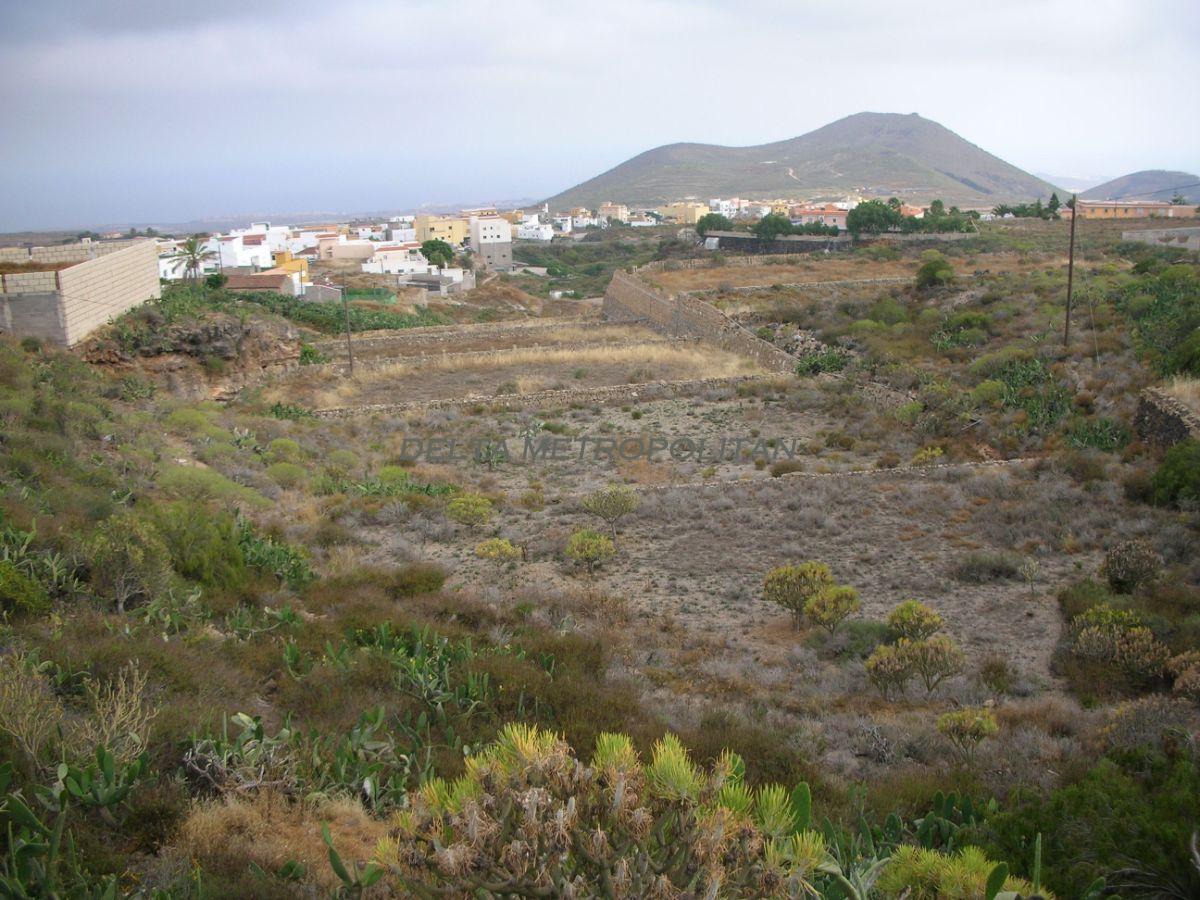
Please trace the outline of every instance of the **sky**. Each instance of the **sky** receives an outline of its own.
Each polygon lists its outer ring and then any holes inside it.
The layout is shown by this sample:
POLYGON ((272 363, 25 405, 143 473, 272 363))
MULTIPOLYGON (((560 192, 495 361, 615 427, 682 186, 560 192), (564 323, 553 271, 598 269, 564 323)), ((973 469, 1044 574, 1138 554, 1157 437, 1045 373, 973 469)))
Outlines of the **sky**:
POLYGON ((237 0, 0 0, 0 230, 182 222, 219 217, 305 211, 358 212, 540 199, 565 189, 654 146, 681 141, 750 145, 793 137, 858 111, 920 113, 1027 171, 1082 178, 1120 175, 1149 167, 1200 172, 1200 122, 1193 90, 1200 81, 1200 4, 1193 0, 860 0, 851 4, 806 0, 521 0, 237 0))

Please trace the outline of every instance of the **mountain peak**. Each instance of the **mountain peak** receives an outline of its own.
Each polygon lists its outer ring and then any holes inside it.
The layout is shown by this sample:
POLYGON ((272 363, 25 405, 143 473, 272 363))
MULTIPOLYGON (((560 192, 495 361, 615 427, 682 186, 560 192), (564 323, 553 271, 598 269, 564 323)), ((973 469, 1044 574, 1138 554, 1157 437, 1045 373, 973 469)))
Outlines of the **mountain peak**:
POLYGON ((605 200, 652 206, 684 197, 836 197, 851 194, 900 197, 921 203, 937 198, 962 206, 983 206, 1047 196, 1053 186, 995 157, 936 122, 916 114, 865 112, 851 114, 806 134, 781 141, 749 147, 731 147, 694 143, 676 143, 648 150, 602 174, 547 200, 556 207, 593 206, 605 200))

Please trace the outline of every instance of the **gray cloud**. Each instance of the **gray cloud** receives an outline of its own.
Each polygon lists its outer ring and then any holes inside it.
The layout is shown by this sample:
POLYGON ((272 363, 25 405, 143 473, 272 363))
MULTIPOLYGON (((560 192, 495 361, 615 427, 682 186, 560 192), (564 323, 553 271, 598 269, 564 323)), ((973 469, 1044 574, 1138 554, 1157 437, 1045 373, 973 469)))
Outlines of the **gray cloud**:
POLYGON ((127 0, 97 4, 44 0, 8 10, 0 40, 0 78, 5 106, 0 125, 0 228, 130 221, 173 221, 223 213, 312 209, 382 209, 429 203, 545 196, 653 146, 682 139, 748 145, 792 136, 859 110, 920 112, 1025 169, 1065 174, 1200 167, 1200 125, 1185 94, 1200 76, 1200 8, 1191 0, 1016 0, 978 5, 949 0, 820 4, 794 0, 742 0, 738 3, 630 0, 584 5, 551 0, 492 2, 211 2, 203 5, 127 0))

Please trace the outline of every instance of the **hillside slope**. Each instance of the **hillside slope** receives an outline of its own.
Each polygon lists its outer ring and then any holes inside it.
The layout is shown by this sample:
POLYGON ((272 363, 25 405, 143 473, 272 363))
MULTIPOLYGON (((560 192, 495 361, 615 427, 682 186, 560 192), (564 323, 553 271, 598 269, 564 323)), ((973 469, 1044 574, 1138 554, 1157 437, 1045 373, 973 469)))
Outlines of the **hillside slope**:
POLYGON ((1134 199, 1169 202, 1177 192, 1189 203, 1200 203, 1200 176, 1182 171, 1158 170, 1144 170, 1117 178, 1083 192, 1080 197, 1086 200, 1134 199))
POLYGON ((984 206, 1006 201, 1047 197, 1053 186, 979 148, 939 124, 919 116, 866 112, 846 117, 807 134, 789 140, 749 147, 730 147, 693 143, 673 144, 649 150, 600 175, 548 199, 552 207, 593 206, 604 200, 641 204, 656 204, 679 198, 809 196, 830 198, 852 193, 926 201, 939 197, 951 204, 984 206))

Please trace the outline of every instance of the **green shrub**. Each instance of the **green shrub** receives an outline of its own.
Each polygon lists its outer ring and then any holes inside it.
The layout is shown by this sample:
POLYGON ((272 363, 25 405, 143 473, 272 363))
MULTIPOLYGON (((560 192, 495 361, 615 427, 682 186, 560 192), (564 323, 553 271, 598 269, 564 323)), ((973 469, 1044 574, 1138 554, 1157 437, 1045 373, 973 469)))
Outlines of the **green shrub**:
MULTIPOLYGON (((985 898, 986 890, 999 865, 986 857, 984 851, 972 846, 963 847, 956 855, 942 854, 935 850, 909 845, 900 845, 880 875, 877 886, 881 897, 887 900, 937 900, 953 898, 985 898)), ((1037 894, 1030 883, 1022 879, 1005 874, 1000 880, 1001 889, 1025 897, 1046 897, 1045 893, 1037 894)))
POLYGON ((296 441, 286 438, 278 438, 270 442, 265 453, 267 461, 271 463, 286 462, 294 463, 300 461, 304 455, 300 446, 296 441))
POLYGON ((904 637, 913 640, 922 640, 931 636, 941 630, 944 625, 944 618, 928 606, 914 599, 909 599, 902 602, 892 609, 887 618, 887 626, 899 637, 904 637))
POLYGON ((895 297, 889 295, 881 298, 872 305, 869 314, 869 319, 888 325, 892 325, 908 321, 909 317, 907 308, 895 297))
POLYGON ((872 652, 864 664, 869 679, 885 699, 894 693, 904 694, 908 683, 915 675, 912 659, 894 644, 880 644, 872 652))
POLYGON ((606 560, 613 556, 616 552, 612 540, 608 537, 590 529, 582 529, 572 534, 568 541, 565 550, 567 557, 576 563, 585 565, 590 573, 606 560))
POLYGON ((6 559, 0 559, 0 611, 7 613, 36 613, 44 611, 49 607, 50 601, 49 595, 41 585, 21 572, 14 563, 6 559))
POLYGON ((834 582, 831 570, 827 565, 812 560, 798 565, 785 565, 771 570, 764 578, 763 595, 764 600, 782 607, 792 613, 795 626, 799 628, 803 617, 806 603, 824 588, 833 586, 834 582))
POLYGON ((931 250, 921 254, 924 261, 916 273, 915 284, 918 289, 927 289, 944 285, 954 281, 955 273, 951 265, 939 252, 931 250))
POLYGON ((898 652, 909 661, 913 673, 923 681, 928 695, 933 692, 941 682, 962 672, 965 666, 965 655, 950 638, 944 635, 935 635, 927 639, 916 641, 901 638, 896 645, 898 652))
POLYGON ((181 407, 170 412, 163 421, 166 428, 171 431, 184 434, 194 434, 201 433, 211 425, 210 416, 203 411, 195 408, 181 407))
POLYGON ((1107 551, 1099 573, 1117 593, 1131 593, 1139 586, 1152 580, 1162 568, 1162 559, 1154 549, 1142 539, 1119 542, 1107 551))
POLYGON ((857 591, 852 587, 840 585, 827 585, 806 600, 803 607, 805 616, 816 625, 820 626, 832 634, 840 623, 862 607, 857 591))
POLYGON ((127 511, 112 516, 103 522, 92 537, 85 544, 85 553, 89 564, 90 580, 98 594, 112 601, 122 614, 128 604, 152 599, 169 587, 171 571, 171 555, 151 523, 127 511))
POLYGON ((312 344, 302 343, 300 348, 299 363, 301 366, 323 364, 329 362, 329 357, 322 353, 312 344))
POLYGON ((611 537, 615 546, 617 539, 617 528, 620 520, 633 513, 639 506, 639 496, 627 485, 613 484, 597 490, 586 496, 581 503, 585 510, 603 520, 610 527, 611 537))
POLYGON ((1082 420, 1073 424, 1066 432, 1067 441, 1072 447, 1087 448, 1108 452, 1118 450, 1126 446, 1132 438, 1128 428, 1120 423, 1108 418, 1099 418, 1090 420, 1082 420))
POLYGON ((299 464, 288 462, 278 462, 267 467, 266 473, 271 479, 284 488, 295 488, 305 483, 308 476, 307 470, 299 464))
POLYGON ((446 577, 446 571, 436 564, 424 562, 418 562, 404 565, 390 574, 388 582, 388 593, 395 598, 404 598, 441 591, 446 577))
POLYGON ((1004 383, 994 379, 986 379, 978 384, 970 393, 971 401, 975 406, 995 406, 1000 404, 1003 400, 1005 389, 1004 383))
POLYGON ((924 409, 924 403, 918 400, 909 402, 901 405, 897 407, 894 414, 897 420, 906 425, 915 425, 924 409))
POLYGON ((956 565, 952 573, 956 579, 964 582, 977 584, 1003 580, 1017 579, 1020 575, 1020 563, 1016 558, 1008 554, 993 552, 973 552, 956 565))
POLYGON ((238 543, 246 565, 263 573, 272 575, 293 589, 300 589, 314 580, 315 576, 310 567, 307 554, 301 549, 259 533, 247 519, 241 518, 238 522, 238 543))
POLYGON ((850 361, 850 355, 845 351, 835 348, 827 348, 817 351, 811 351, 800 356, 795 368, 796 374, 803 376, 817 375, 826 372, 835 372, 844 370, 850 361))
POLYGON ((475 555, 482 559, 486 559, 502 563, 513 561, 522 558, 522 551, 506 538, 493 538, 482 542, 475 547, 475 555))
POLYGON ((1161 463, 1153 475, 1151 482, 1152 500, 1157 505, 1182 505, 1186 503, 1194 504, 1200 501, 1200 441, 1189 439, 1179 443, 1168 449, 1161 463))
POLYGON ((193 503, 174 502, 162 505, 155 510, 155 526, 169 552, 174 570, 181 576, 208 587, 229 588, 244 580, 246 573, 245 563, 240 546, 236 518, 227 513, 211 514, 204 506, 193 503))
POLYGON ((990 710, 985 708, 965 708, 941 714, 937 721, 937 730, 951 742, 960 753, 967 756, 971 755, 978 744, 986 738, 994 736, 998 731, 998 725, 994 716, 990 710))
POLYGON ((162 469, 157 480, 158 486, 169 495, 195 502, 214 500, 225 502, 241 501, 251 505, 266 507, 270 505, 266 498, 252 489, 236 483, 212 469, 178 465, 172 465, 162 469))
POLYGON ((450 500, 446 507, 446 515, 453 521, 472 528, 486 524, 493 516, 493 505, 488 498, 475 494, 462 494, 450 500))

